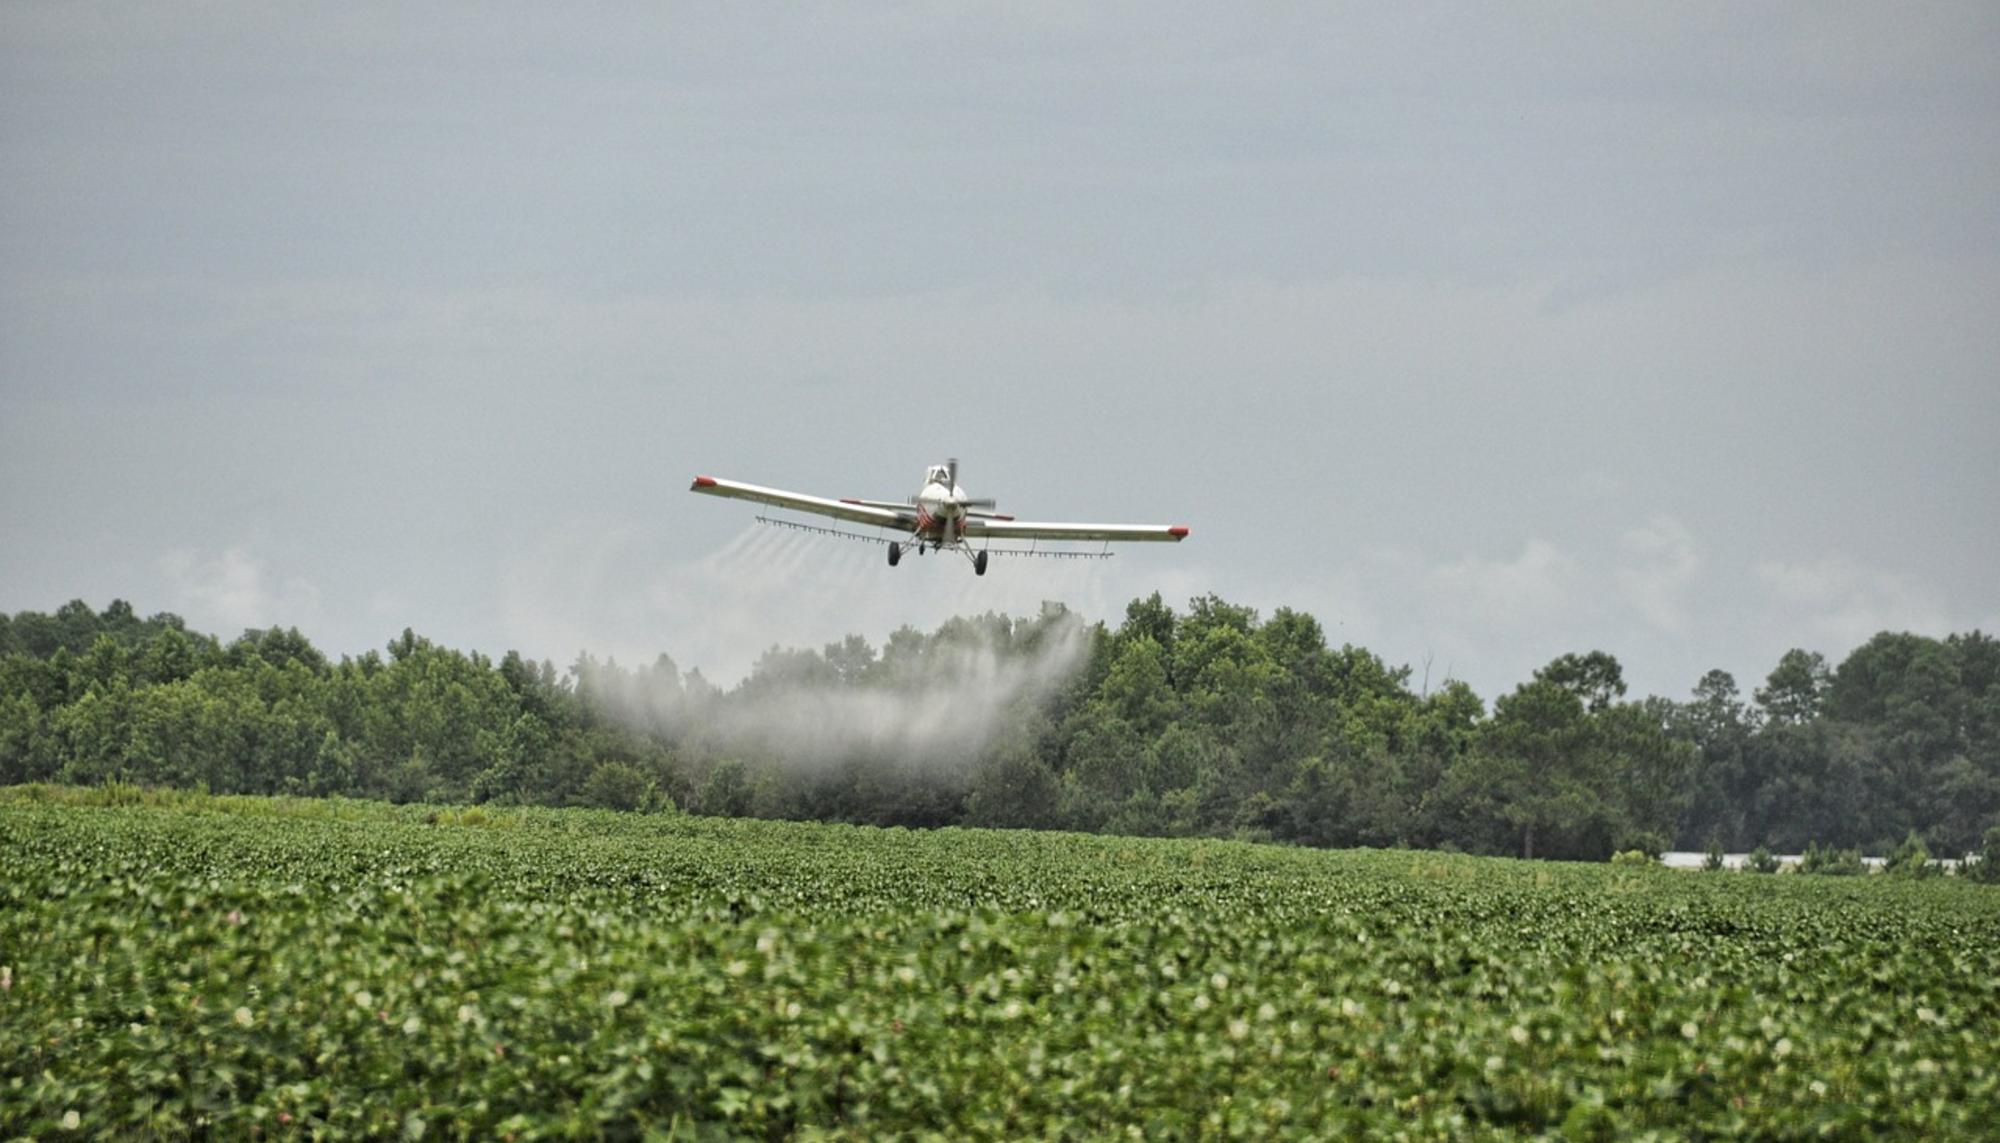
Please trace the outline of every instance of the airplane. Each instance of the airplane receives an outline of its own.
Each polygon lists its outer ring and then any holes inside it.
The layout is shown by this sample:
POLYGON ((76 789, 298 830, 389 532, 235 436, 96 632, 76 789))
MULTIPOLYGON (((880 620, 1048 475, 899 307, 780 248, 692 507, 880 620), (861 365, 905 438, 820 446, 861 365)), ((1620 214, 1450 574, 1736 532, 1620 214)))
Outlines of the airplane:
MULTIPOLYGON (((689 490, 702 494, 742 499, 908 533, 908 541, 887 541, 889 566, 898 565, 907 548, 914 546, 919 556, 927 550, 959 552, 970 560, 977 576, 986 574, 989 549, 1027 555, 1068 555, 1097 553, 1052 552, 1029 549, 990 549, 986 540, 1107 541, 1179 541, 1189 534, 1188 526, 1026 522, 998 513, 995 500, 968 498, 958 483, 958 460, 954 458, 927 468, 921 490, 905 502, 820 497, 701 475, 696 476, 689 490), (976 551, 970 542, 983 541, 976 551)), ((825 529, 806 529, 867 540, 880 540, 876 537, 825 529)))

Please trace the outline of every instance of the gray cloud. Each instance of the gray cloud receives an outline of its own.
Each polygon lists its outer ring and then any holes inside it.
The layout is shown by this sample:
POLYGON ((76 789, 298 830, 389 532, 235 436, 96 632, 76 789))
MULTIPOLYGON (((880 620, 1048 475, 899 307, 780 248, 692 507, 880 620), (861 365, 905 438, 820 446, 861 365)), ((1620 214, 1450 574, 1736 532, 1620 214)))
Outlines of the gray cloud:
POLYGON ((188 8, 9 6, 0 10, 0 607, 51 609, 72 596, 299 625, 335 652, 379 646, 406 624, 448 644, 566 658, 582 648, 740 672, 769 642, 804 645, 1054 597, 1105 619, 1148 590, 1314 608, 1331 632, 1406 663, 1433 654, 1490 695, 1565 649, 1613 649, 1638 687, 1680 693, 1711 665, 1760 676, 1787 645, 1812 644, 1836 658, 1872 624, 1991 629, 2000 615, 1991 441, 2000 433, 2000 203, 2000 21, 1989 4, 1677 10, 1278 7, 1226 14, 1197 6, 601 11, 589 18, 454 5, 302 13, 226 4, 188 8), (1194 539, 1083 571, 1031 564, 976 580, 947 565, 889 571, 837 540, 760 549, 755 575, 741 569, 748 515, 684 494, 696 470, 839 495, 905 496, 925 462, 960 455, 972 490, 1025 515, 1190 522, 1194 539))

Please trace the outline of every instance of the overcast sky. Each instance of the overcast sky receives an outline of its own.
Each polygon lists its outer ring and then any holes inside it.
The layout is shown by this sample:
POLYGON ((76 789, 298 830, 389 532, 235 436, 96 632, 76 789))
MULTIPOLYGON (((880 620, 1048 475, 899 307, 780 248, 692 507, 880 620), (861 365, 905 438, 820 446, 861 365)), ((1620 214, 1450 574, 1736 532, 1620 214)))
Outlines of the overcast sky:
POLYGON ((1793 645, 1840 657, 1881 628, 1941 635, 2000 622, 2000 6, 1968 5, 644 5, 607 9, 541 5, 0 5, 0 611, 123 598, 229 638, 248 626, 295 625, 333 654, 379 648, 405 627, 460 649, 675 660, 732 682, 767 645, 806 646, 1055 598, 1112 623, 1146 592, 1309 610, 1330 635, 1493 698, 1563 651, 1611 651, 1637 692, 1683 697, 1706 668, 1731 669, 1748 692, 1793 645), (944 456, 963 458, 962 484, 1021 517, 1190 524, 1184 545, 1130 545, 1106 562, 913 560, 891 572, 877 547, 758 529, 755 507, 687 494, 697 472, 839 496, 901 498, 944 456))

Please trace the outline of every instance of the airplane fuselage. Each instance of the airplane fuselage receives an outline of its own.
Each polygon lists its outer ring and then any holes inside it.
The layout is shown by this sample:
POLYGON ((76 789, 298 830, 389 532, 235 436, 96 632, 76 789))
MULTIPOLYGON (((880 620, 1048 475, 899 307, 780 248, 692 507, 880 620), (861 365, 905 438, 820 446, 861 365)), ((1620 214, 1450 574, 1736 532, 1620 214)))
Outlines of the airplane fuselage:
POLYGON ((965 516, 964 495, 962 490, 932 479, 926 483, 914 499, 918 514, 916 531, 932 543, 950 544, 959 542, 962 536, 965 516))

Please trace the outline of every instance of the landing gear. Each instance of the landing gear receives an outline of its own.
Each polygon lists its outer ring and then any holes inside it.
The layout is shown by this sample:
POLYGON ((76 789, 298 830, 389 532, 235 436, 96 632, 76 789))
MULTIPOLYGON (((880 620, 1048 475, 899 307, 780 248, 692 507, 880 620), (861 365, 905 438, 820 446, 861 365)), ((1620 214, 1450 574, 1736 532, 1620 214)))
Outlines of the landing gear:
POLYGON ((887 558, 889 564, 892 568, 898 565, 903 554, 902 547, 899 543, 892 542, 888 544, 887 558))
POLYGON ((983 576, 987 571, 988 553, 986 550, 981 550, 974 555, 973 564, 976 575, 983 576))

